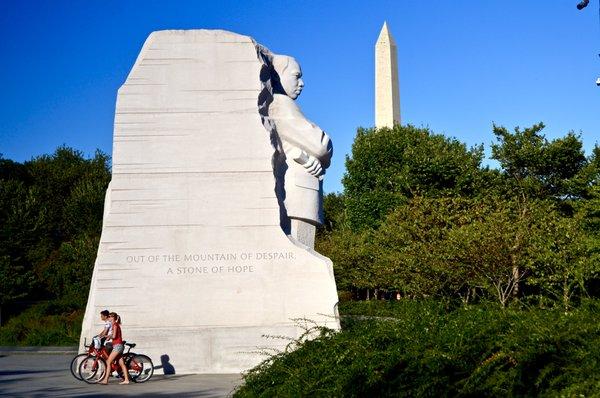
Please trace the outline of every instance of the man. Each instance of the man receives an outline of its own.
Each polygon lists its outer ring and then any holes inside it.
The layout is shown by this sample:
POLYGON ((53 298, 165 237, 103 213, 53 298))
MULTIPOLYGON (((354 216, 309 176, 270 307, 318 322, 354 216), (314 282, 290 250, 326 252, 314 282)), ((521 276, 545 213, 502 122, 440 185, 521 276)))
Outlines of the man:
POLYGON ((273 121, 285 155, 285 164, 277 163, 275 167, 277 182, 276 191, 279 199, 283 201, 286 216, 282 216, 281 225, 284 232, 311 249, 314 248, 316 226, 322 223, 322 181, 325 170, 330 164, 333 149, 330 138, 321 128, 307 119, 301 111, 295 101, 302 91, 304 86, 301 68, 294 58, 282 55, 273 55, 272 64, 274 72, 272 76, 273 98, 268 111, 269 118, 273 121))

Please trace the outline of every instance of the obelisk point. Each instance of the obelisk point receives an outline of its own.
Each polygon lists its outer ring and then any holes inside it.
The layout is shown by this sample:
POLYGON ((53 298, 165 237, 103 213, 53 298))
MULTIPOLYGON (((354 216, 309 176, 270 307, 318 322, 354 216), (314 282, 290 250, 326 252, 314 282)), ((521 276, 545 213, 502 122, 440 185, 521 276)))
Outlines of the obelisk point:
POLYGON ((393 124, 401 124, 397 56, 397 50, 395 42, 389 30, 386 22, 384 22, 375 47, 375 124, 377 128, 386 127, 393 127, 393 124))

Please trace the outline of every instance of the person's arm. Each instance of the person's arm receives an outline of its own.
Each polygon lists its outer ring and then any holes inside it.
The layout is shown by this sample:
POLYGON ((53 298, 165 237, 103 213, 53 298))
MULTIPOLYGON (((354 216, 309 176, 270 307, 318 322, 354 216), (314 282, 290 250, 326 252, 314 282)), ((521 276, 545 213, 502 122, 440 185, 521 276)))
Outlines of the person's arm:
POLYGON ((332 154, 332 149, 329 137, 318 126, 314 125, 305 119, 280 118, 275 121, 277 132, 282 140, 287 142, 301 149, 319 160, 326 169, 329 165, 332 154))
POLYGON ((104 328, 98 335, 98 337, 103 337, 107 336, 110 329, 110 325, 109 323, 105 323, 104 328))
POLYGON ((277 131, 282 141, 286 141, 290 144, 300 149, 319 160, 323 168, 328 168, 332 154, 332 146, 329 136, 325 133, 320 128, 305 117, 297 105, 288 97, 280 95, 276 95, 270 109, 270 116, 274 120, 277 131))
POLYGON ((286 155, 291 157, 295 161, 304 167, 308 173, 318 178, 320 178, 325 172, 319 160, 312 156, 308 154, 299 148, 291 146, 287 141, 282 141, 282 142, 286 155))

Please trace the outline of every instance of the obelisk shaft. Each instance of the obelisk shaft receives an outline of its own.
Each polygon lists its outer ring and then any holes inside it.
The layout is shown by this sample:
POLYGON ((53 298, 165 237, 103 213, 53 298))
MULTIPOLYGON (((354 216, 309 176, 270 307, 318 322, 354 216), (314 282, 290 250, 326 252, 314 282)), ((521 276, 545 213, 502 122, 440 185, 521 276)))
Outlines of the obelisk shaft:
POLYGON ((386 127, 393 127, 393 124, 401 124, 400 111, 400 104, 397 61, 397 51, 395 42, 389 31, 386 23, 384 23, 377 41, 375 48, 375 124, 377 128, 386 127))

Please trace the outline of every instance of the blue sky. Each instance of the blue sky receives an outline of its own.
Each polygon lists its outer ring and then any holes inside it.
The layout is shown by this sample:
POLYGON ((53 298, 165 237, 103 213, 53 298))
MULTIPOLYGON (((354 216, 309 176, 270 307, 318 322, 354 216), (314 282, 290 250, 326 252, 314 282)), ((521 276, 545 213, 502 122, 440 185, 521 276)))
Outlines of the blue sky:
POLYGON ((593 83, 600 74, 599 0, 591 0, 589 7, 578 12, 575 0, 501 0, 292 1, 112 1, 0 1, 0 154, 20 162, 50 152, 63 143, 91 155, 96 148, 111 154, 112 128, 117 89, 124 81, 147 35, 154 30, 203 28, 229 30, 251 36, 275 52, 295 56, 302 65, 306 86, 299 100, 304 113, 332 136, 335 154, 325 182, 325 192, 340 191, 345 155, 349 153, 356 128, 374 125, 374 45, 383 21, 387 21, 398 47, 402 121, 455 137, 471 146, 482 143, 487 147, 493 142, 492 123, 524 127, 543 120, 548 138, 560 137, 571 130, 581 134, 588 154, 600 137, 600 88, 593 83))

